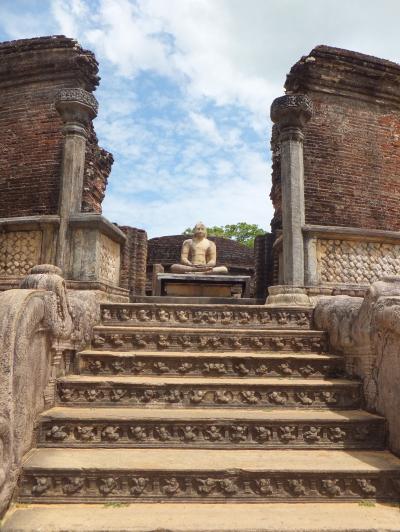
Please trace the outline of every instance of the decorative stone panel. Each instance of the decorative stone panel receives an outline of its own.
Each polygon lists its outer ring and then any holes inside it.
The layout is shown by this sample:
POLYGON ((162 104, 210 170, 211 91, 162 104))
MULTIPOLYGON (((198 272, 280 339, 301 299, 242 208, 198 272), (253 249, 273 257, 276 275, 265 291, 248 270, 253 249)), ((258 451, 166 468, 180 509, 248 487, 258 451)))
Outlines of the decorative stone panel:
POLYGON ((318 279, 319 283, 369 284, 386 276, 394 276, 399 274, 400 270, 400 245, 398 244, 362 241, 331 239, 319 239, 317 242, 317 259, 318 279))
POLYGON ((25 275, 32 267, 40 262, 42 235, 42 231, 18 231, 10 232, 0 233, 0 275, 8 275, 12 276, 25 275))
POLYGON ((100 260, 99 275, 100 280, 112 283, 117 285, 119 283, 120 261, 120 244, 112 240, 102 233, 99 238, 99 249, 100 251, 99 256, 100 260))

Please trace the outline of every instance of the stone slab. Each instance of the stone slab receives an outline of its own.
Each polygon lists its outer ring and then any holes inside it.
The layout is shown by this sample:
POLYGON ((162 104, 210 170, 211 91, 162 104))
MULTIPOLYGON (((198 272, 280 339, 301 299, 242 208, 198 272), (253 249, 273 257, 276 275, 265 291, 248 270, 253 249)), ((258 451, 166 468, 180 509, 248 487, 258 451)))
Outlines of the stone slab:
POLYGON ((301 450, 253 450, 249 452, 245 450, 218 450, 210 449, 206 451, 195 449, 97 449, 77 449, 39 448, 29 452, 23 465, 25 473, 33 470, 76 471, 172 471, 176 472, 193 471, 222 472, 234 470, 253 472, 311 472, 315 473, 331 471, 336 472, 358 472, 362 473, 388 471, 400 472, 400 459, 386 451, 373 451, 301 450))
POLYGON ((115 503, 91 505, 87 504, 65 504, 14 506, 5 517, 2 528, 3 532, 154 532, 345 532, 399 532, 399 509, 397 505, 370 503, 332 503, 308 503, 296 504, 290 503, 248 504, 244 503, 238 504, 182 503, 178 505, 172 503, 156 504, 137 503, 132 505, 115 503))
POLYGON ((205 304, 210 305, 233 305, 233 301, 235 305, 264 305, 264 300, 246 297, 238 299, 214 297, 183 297, 155 296, 131 296, 131 303, 146 303, 179 304, 197 304, 201 305, 205 304))
POLYGON ((250 276, 226 275, 185 274, 167 274, 161 273, 157 275, 156 292, 155 296, 181 297, 202 297, 231 298, 235 300, 244 297, 249 297, 250 285, 250 276))
POLYGON ((47 421, 52 420, 60 422, 71 419, 84 421, 95 420, 103 420, 113 422, 135 420, 231 420, 262 421, 266 423, 274 421, 282 421, 289 422, 301 420, 311 423, 326 422, 336 423, 341 422, 370 421, 369 422, 384 420, 381 416, 358 410, 336 411, 327 411, 312 409, 307 410, 289 409, 252 410, 234 409, 214 409, 210 408, 202 410, 188 408, 175 410, 161 409, 126 408, 81 408, 55 407, 39 415, 39 421, 47 421))

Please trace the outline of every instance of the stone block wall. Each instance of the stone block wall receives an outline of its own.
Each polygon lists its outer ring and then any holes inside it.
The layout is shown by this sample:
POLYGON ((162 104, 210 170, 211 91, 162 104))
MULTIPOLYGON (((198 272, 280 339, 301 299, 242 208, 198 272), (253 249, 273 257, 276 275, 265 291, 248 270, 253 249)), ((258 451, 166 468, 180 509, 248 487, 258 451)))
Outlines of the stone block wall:
MULTIPOLYGON (((0 218, 56 214, 58 210, 63 139, 61 118, 54 105, 57 94, 61 88, 82 88, 92 93, 98 84, 98 64, 92 52, 82 49, 75 40, 61 36, 53 36, 0 43, 0 128, 2 132, 0 143, 0 218)), ((105 188, 113 157, 98 147, 93 128, 88 140, 83 197, 83 210, 100 213, 105 188)))
MULTIPOLYGON (((288 75, 285 87, 288 94, 307 94, 313 102, 314 116, 304 128, 304 164, 305 210, 306 224, 350 227, 400 231, 400 219, 398 209, 400 193, 400 65, 381 59, 345 50, 319 45, 294 65, 288 75)), ((273 164, 273 187, 271 193, 276 210, 272 227, 281 227, 280 198, 280 157, 275 130, 272 136, 273 164)))
POLYGON ((145 295, 146 281, 147 246, 147 234, 144 230, 125 226, 118 227, 126 234, 126 240, 121 251, 121 259, 120 286, 128 290, 130 295, 145 295))

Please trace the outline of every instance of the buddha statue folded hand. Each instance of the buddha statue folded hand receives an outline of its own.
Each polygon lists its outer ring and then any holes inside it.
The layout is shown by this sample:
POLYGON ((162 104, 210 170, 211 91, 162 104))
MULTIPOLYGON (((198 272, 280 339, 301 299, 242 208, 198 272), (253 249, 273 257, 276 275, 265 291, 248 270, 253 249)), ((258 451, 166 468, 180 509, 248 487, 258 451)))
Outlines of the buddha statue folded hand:
POLYGON ((188 273, 193 274, 224 274, 228 273, 228 269, 224 266, 216 266, 216 247, 215 243, 207 239, 207 230, 205 225, 201 222, 196 224, 193 233, 193 238, 184 241, 182 245, 181 256, 181 263, 172 265, 170 269, 171 273, 184 274, 188 273))

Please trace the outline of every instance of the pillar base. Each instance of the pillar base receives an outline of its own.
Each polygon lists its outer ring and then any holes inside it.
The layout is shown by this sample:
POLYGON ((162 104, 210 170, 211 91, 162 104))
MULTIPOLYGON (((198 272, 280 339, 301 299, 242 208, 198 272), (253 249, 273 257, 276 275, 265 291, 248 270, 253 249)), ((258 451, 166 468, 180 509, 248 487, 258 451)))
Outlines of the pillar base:
POLYGON ((275 307, 291 307, 296 306, 305 307, 309 307, 313 306, 311 301, 304 287, 288 285, 277 285, 268 287, 268 292, 269 294, 265 304, 266 306, 275 307))

